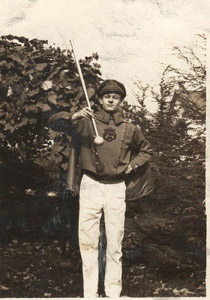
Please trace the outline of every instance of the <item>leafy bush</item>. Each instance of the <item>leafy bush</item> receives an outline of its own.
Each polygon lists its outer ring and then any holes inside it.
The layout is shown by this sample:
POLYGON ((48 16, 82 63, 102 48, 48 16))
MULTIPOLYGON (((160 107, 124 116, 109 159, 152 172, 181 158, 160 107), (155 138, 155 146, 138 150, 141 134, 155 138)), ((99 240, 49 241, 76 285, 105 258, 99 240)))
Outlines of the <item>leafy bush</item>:
MULTIPOLYGON (((141 125, 155 152, 152 164, 155 176, 156 189, 153 195, 137 204, 128 204, 128 226, 131 231, 136 232, 136 240, 133 252, 134 257, 139 256, 139 260, 145 260, 165 274, 174 276, 178 273, 184 276, 193 275, 200 271, 200 282, 205 281, 206 245, 205 183, 205 77, 206 72, 205 59, 205 48, 206 40, 204 36, 199 36, 199 49, 176 48, 178 58, 185 61, 189 69, 188 73, 171 66, 166 66, 160 81, 159 91, 154 92, 153 87, 146 86, 138 82, 137 98, 138 102, 135 108, 127 103, 123 104, 127 113, 134 122, 141 125), (149 98, 156 102, 158 108, 156 113, 150 114, 146 109, 145 101, 149 98), (180 84, 180 80, 182 85, 178 92, 173 88, 180 84), (191 95, 198 95, 197 102, 191 95), (174 96, 176 92, 176 103, 174 103, 174 96), (200 55, 195 55, 196 49, 200 55)), ((128 257, 132 258, 132 250, 128 257)))
MULTIPOLYGON (((65 162, 65 158, 67 154, 66 144, 67 140, 61 133, 56 133, 46 127, 47 118, 53 113, 63 110, 73 112, 81 107, 84 101, 84 94, 82 90, 80 81, 71 52, 48 46, 47 41, 38 40, 36 39, 30 40, 26 38, 9 35, 1 38, 0 44, 0 134, 1 160, 6 161, 12 159, 16 159, 21 161, 37 159, 42 153, 42 160, 50 155, 48 152, 52 148, 53 161, 58 163, 65 162), (57 144, 51 147, 51 140, 56 140, 57 144)), ((82 70, 90 97, 94 95, 97 84, 100 82, 100 65, 96 62, 98 58, 97 53, 92 56, 86 58, 80 61, 82 70)))
MULTIPOLYGON (((152 165, 155 177, 156 189, 154 193, 139 202, 127 204, 127 221, 125 245, 126 256, 131 264, 143 262, 155 270, 167 276, 181 275, 190 278, 197 278, 198 287, 205 279, 205 248, 206 228, 205 203, 205 110, 190 97, 189 90, 198 92, 205 96, 205 62, 191 49, 182 49, 175 47, 176 56, 187 63, 190 70, 183 71, 167 65, 160 81, 160 88, 157 93, 148 85, 144 86, 140 82, 136 83, 138 89, 136 94, 137 104, 133 106, 124 101, 123 107, 127 118, 140 125, 146 137, 152 145, 155 153, 153 158, 152 165), (147 111, 145 103, 147 96, 158 104, 157 112, 152 114, 147 111), (179 90, 176 104, 173 97, 174 88, 180 81, 187 86, 179 90)), ((48 46, 46 41, 30 40, 23 37, 5 36, 0 41, 0 144, 1 150, 0 163, 0 173, 4 187, 3 203, 6 210, 11 209, 12 217, 12 206, 16 205, 15 213, 20 208, 20 212, 28 211, 28 199, 20 189, 34 188, 37 192, 35 197, 29 197, 33 202, 33 211, 41 211, 44 198, 40 196, 41 183, 44 192, 47 188, 40 180, 44 173, 43 168, 36 172, 37 185, 33 183, 34 174, 31 167, 25 169, 23 165, 32 166, 32 162, 38 163, 51 171, 50 178, 59 168, 66 169, 67 165, 68 147, 72 140, 65 133, 55 132, 47 127, 47 120, 51 114, 62 110, 74 112, 84 105, 84 96, 71 52, 48 46), (26 184, 21 184, 22 172, 26 184)), ((97 110, 97 104, 94 96, 95 90, 101 79, 97 53, 80 61, 88 90, 93 105, 97 110)), ((45 183, 54 188, 55 182, 58 178, 48 181, 45 173, 45 183)), ((205 52, 205 39, 202 35, 200 44, 205 52)), ((50 203, 49 198, 45 206, 46 211, 50 211, 50 203)), ((32 215, 41 224, 43 220, 32 215)))

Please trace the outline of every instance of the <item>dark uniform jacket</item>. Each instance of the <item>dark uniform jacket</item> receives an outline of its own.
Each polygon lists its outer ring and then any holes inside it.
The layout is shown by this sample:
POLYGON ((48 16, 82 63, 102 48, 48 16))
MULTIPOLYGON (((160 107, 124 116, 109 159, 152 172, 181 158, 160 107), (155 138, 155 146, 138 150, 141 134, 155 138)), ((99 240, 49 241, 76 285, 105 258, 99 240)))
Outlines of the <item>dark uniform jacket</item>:
POLYGON ((57 113, 50 117, 49 122, 51 128, 57 130, 67 126, 68 133, 72 136, 72 146, 70 150, 68 172, 66 188, 79 193, 80 182, 83 174, 86 174, 100 181, 117 182, 121 180, 125 180, 126 186, 126 200, 135 200, 149 194, 153 189, 153 182, 149 162, 152 154, 152 150, 149 144, 144 137, 139 126, 133 124, 125 121, 120 112, 117 112, 111 115, 102 110, 94 115, 99 135, 104 138, 104 143, 101 147, 94 144, 94 133, 91 120, 83 118, 72 121, 70 113, 64 112, 57 113), (129 163, 133 169, 129 175, 124 174, 129 163))

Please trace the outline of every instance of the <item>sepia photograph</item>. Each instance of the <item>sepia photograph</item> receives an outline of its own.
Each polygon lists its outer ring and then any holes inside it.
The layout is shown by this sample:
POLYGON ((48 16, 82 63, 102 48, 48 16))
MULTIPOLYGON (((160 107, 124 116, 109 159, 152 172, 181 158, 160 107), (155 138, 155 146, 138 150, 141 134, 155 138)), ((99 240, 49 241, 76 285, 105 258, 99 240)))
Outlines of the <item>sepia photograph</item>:
POLYGON ((208 254, 207 199, 210 194, 208 187, 207 156, 208 103, 206 104, 206 85, 209 6, 208 1, 160 0, 88 0, 1 0, 0 19, 0 298, 78 298, 173 299, 208 299, 208 254))

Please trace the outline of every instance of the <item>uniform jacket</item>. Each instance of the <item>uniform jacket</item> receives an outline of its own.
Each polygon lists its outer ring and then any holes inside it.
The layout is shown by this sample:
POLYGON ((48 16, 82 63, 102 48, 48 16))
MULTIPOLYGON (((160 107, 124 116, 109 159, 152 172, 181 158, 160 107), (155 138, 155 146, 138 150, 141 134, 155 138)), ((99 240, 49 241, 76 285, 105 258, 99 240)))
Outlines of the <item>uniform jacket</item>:
POLYGON ((104 166, 102 157, 107 155, 105 146, 95 146, 93 142, 94 140, 94 133, 91 120, 83 118, 73 121, 70 119, 72 114, 65 112, 57 113, 50 117, 49 122, 52 129, 59 131, 65 131, 72 136, 72 145, 70 151, 67 176, 66 189, 79 193, 80 184, 83 173, 87 173, 99 180, 103 180, 107 178, 113 181, 124 178, 126 185, 126 200, 136 200, 150 193, 153 189, 153 183, 151 171, 149 163, 152 154, 152 150, 149 144, 144 137, 139 126, 133 124, 125 121, 120 112, 115 113, 110 121, 110 115, 103 110, 95 114, 95 119, 99 135, 104 137, 107 147, 113 144, 114 150, 109 160, 113 162, 104 166), (125 171, 129 163, 133 169, 130 174, 125 175, 125 171))

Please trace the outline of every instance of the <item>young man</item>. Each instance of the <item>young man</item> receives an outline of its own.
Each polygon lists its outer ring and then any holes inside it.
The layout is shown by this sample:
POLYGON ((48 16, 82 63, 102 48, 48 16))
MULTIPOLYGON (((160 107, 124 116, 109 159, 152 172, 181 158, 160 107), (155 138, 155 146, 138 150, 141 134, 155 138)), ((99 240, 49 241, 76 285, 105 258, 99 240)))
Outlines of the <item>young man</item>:
MULTIPOLYGON (((70 159, 70 168, 76 170, 77 175, 72 175, 77 181, 79 188, 80 203, 79 214, 79 243, 82 260, 83 269, 84 293, 84 298, 94 298, 98 296, 98 256, 99 228, 102 209, 104 213, 107 244, 106 259, 105 284, 105 292, 107 297, 120 297, 122 286, 122 243, 124 232, 125 211, 126 209, 125 200, 130 200, 137 199, 151 192, 153 188, 148 163, 152 155, 152 151, 148 143, 145 139, 139 127, 125 121, 119 107, 126 95, 126 91, 123 84, 115 80, 105 80, 99 87, 97 92, 101 106, 101 111, 94 114, 92 110, 87 107, 73 114, 63 113, 58 113, 50 118, 50 123, 60 119, 67 119, 70 125, 70 132, 74 137, 76 151, 73 152, 74 159, 70 159), (91 118, 95 118, 96 123, 99 134, 104 140, 104 144, 99 146, 94 144, 94 133, 91 118)), ((72 178, 69 178, 68 184, 70 189, 75 190, 75 183, 72 184, 72 178)))

